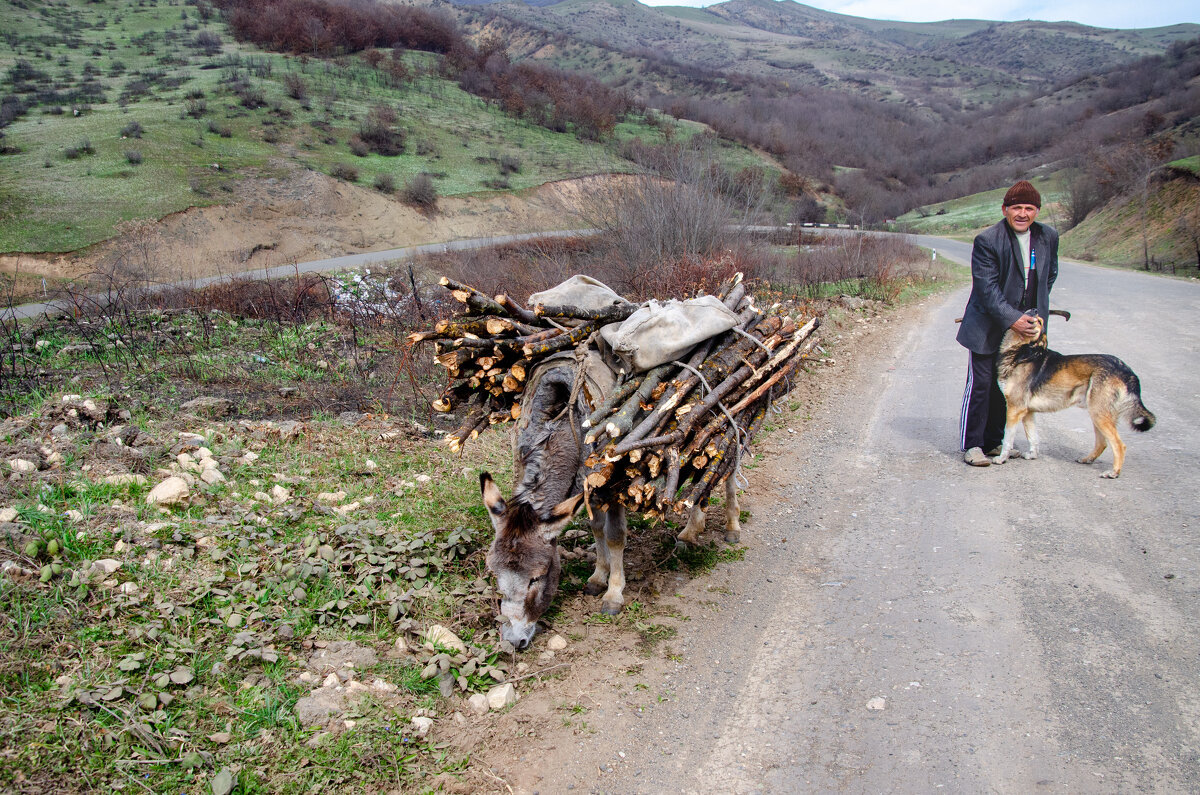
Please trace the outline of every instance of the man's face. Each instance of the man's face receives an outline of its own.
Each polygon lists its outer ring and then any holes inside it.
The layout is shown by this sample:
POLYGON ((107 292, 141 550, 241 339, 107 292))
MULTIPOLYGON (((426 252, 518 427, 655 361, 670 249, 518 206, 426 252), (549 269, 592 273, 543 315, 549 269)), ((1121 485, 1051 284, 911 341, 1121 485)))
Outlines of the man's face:
POLYGON ((1018 233, 1025 233, 1037 217, 1039 210, 1037 206, 1030 204, 1015 204, 1003 207, 1003 213, 1009 225, 1018 233))

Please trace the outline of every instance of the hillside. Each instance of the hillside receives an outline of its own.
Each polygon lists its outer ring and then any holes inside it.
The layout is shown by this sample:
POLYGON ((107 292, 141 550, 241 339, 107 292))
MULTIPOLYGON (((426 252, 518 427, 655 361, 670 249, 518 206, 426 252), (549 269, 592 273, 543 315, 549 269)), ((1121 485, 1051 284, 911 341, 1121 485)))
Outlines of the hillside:
POLYGON ((686 65, 789 82, 793 85, 830 85, 879 97, 898 97, 911 100, 960 99, 969 107, 991 103, 1083 73, 1101 71, 1143 56, 1160 53, 1175 40, 1200 35, 1200 25, 1184 24, 1152 29, 1110 30, 1063 22, 993 22, 980 20, 910 23, 871 20, 824 11, 787 0, 731 0, 704 8, 641 5, 635 0, 568 0, 546 5, 500 0, 487 9, 555 33, 623 52, 648 51, 686 65))

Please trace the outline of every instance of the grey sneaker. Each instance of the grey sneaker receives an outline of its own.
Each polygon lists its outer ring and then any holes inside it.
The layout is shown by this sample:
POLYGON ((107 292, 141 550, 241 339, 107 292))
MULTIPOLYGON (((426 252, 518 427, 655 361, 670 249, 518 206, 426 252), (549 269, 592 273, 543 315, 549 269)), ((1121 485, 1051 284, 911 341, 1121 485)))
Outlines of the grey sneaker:
POLYGON ((965 451, 963 461, 969 465, 979 467, 984 467, 988 466, 992 463, 990 458, 986 455, 980 447, 974 447, 965 451))

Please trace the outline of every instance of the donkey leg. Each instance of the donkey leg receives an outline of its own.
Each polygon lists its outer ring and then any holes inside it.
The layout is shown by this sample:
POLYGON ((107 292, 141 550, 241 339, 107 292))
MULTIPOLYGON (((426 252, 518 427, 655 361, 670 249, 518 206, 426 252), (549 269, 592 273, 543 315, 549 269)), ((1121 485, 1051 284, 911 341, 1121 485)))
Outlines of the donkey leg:
POLYGON ((623 555, 626 537, 626 516, 624 507, 616 506, 607 513, 604 529, 609 568, 608 577, 608 587, 602 599, 602 613, 609 615, 615 615, 620 612, 624 602, 623 591, 625 584, 625 577, 623 567, 623 555))
POLYGON ((740 519, 740 505, 737 494, 737 486, 734 478, 731 474, 725 481, 725 502, 726 530, 723 539, 730 544, 739 543, 741 530, 740 519))
POLYGON ((688 520, 684 528, 677 536, 677 546, 695 545, 699 543, 699 535, 704 531, 706 523, 705 514, 706 501, 693 507, 689 515, 688 520))
POLYGON ((605 521, 607 514, 595 509, 589 520, 589 524, 594 536, 596 549, 596 562, 594 571, 587 581, 584 590, 585 594, 591 596, 599 595, 605 591, 608 584, 610 567, 608 551, 605 535, 605 521))

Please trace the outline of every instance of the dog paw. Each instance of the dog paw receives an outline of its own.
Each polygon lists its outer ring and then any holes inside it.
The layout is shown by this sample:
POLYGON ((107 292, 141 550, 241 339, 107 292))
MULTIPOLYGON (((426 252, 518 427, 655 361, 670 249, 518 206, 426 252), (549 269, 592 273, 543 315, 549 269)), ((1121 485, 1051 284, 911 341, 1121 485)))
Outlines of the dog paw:
POLYGON ((1007 456, 997 456, 992 459, 993 464, 1001 465, 1007 462, 1008 458, 1007 456))
POLYGON ((1038 456, 1036 451, 1030 451, 1022 454, 1022 458, 1026 460, 1036 460, 1038 456))
POLYGON ((1107 479, 1115 479, 1119 477, 1119 473, 1114 471, 1108 471, 1101 474, 1100 477, 1107 479))
POLYGON ((1075 459, 1077 463, 1088 465, 1092 464, 1096 459, 1086 456, 1075 459))

